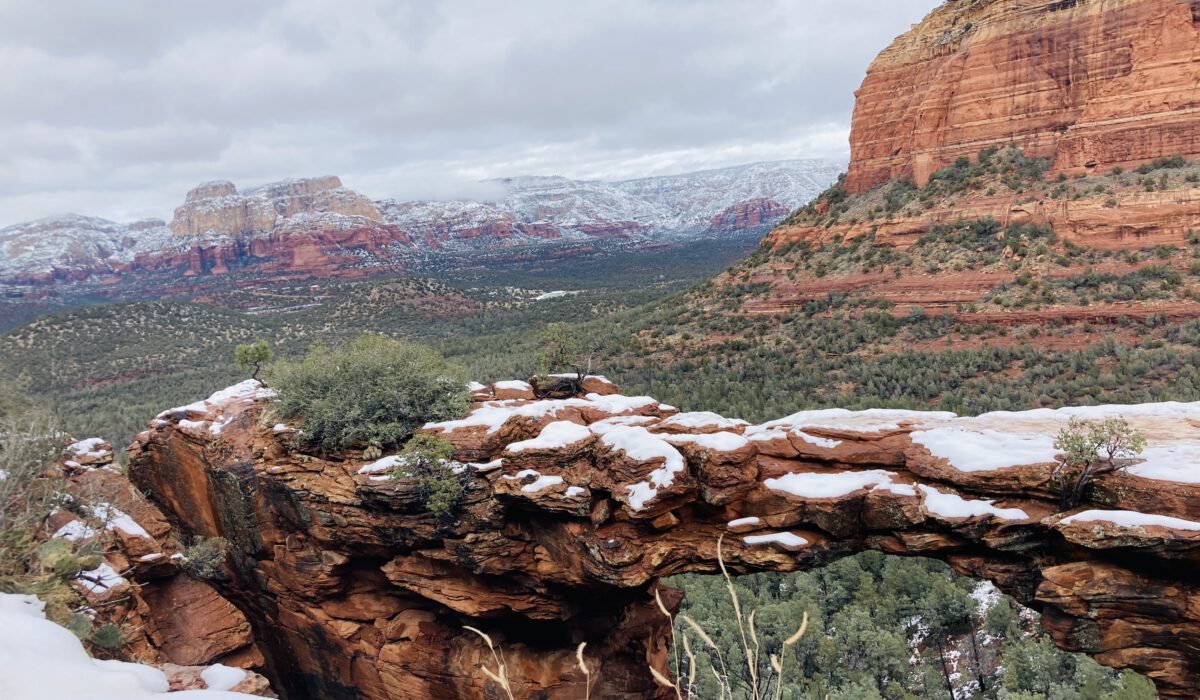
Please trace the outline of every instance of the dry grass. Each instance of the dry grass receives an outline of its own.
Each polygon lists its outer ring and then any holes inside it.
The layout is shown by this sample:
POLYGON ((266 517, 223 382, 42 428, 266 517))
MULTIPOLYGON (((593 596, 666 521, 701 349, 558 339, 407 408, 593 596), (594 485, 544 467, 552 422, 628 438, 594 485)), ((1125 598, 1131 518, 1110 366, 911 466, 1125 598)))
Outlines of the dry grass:
MULTIPOLYGON (((653 679, 662 686, 673 690, 677 700, 696 700, 696 681, 700 666, 692 648, 693 635, 714 653, 719 663, 709 665, 719 690, 718 700, 735 700, 734 684, 720 647, 698 622, 686 615, 674 616, 663 602, 659 590, 655 588, 654 595, 658 610, 669 620, 675 670, 683 669, 682 661, 686 660, 687 674, 673 680, 653 665, 648 667, 653 679)), ((722 535, 717 541, 717 560, 732 603, 747 667, 746 700, 780 700, 783 692, 786 654, 782 653, 802 639, 808 627, 808 613, 804 613, 797 631, 785 641, 779 655, 771 654, 769 659, 770 674, 759 674, 763 652, 755 622, 756 609, 743 616, 742 607, 724 560, 722 535)), ((482 664, 480 670, 504 691, 510 700, 515 700, 503 652, 484 631, 470 626, 463 628, 478 635, 486 642, 496 665, 496 670, 482 664)), ((576 651, 577 665, 585 677, 585 700, 589 700, 593 674, 584 657, 586 642, 579 644, 576 651)))

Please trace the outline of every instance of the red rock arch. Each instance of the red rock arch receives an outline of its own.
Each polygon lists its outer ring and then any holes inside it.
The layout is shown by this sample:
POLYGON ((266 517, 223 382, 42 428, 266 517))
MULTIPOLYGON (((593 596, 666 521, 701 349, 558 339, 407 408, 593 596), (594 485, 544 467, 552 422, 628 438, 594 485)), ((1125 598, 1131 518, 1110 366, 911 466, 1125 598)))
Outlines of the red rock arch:
POLYGON ((1103 664, 1136 669, 1155 680, 1164 698, 1193 698, 1200 692, 1200 587, 1195 568, 1200 537, 1200 441, 1195 440, 1200 403, 1110 409, 1127 416, 1151 438, 1144 464, 1099 479, 1083 508, 1061 515, 1049 479, 1054 464, 1050 437, 1066 414, 1046 411, 965 419, 938 413, 817 411, 758 426, 703 413, 682 414, 647 397, 621 398, 608 383, 591 380, 586 398, 533 402, 518 384, 477 392, 477 408, 466 420, 426 427, 449 438, 474 475, 456 523, 439 525, 405 484, 381 474, 387 463, 316 458, 289 449, 291 429, 268 421, 253 385, 163 414, 132 446, 131 476, 185 532, 224 536, 234 543, 234 572, 224 591, 251 620, 274 686, 287 698, 475 698, 488 696, 479 666, 491 658, 482 642, 461 625, 477 625, 503 645, 517 695, 557 700, 582 697, 584 678, 574 664, 575 645, 586 640, 589 660, 598 670, 592 698, 666 697, 650 678, 649 664, 665 669, 669 632, 651 600, 658 578, 684 572, 714 572, 717 537, 726 535, 726 560, 735 572, 804 570, 862 550, 940 558, 967 575, 988 580, 1043 613, 1043 623, 1061 648, 1090 653, 1103 664))

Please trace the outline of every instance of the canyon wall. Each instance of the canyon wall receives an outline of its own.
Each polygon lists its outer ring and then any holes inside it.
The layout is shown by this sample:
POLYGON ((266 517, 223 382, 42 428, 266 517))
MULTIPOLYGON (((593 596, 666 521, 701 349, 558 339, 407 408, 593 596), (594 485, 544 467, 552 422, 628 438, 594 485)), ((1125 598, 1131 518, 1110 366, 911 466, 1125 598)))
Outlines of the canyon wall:
POLYGON ((963 155, 973 156, 983 148, 1015 144, 1031 156, 1051 158, 1056 172, 1106 171, 1115 165, 1130 166, 1169 154, 1200 155, 1200 19, 1200 4, 1192 0, 949 0, 881 53, 871 66, 858 92, 852 127, 851 162, 845 187, 859 193, 895 177, 910 177, 922 185, 932 173, 963 155))
POLYGON ((1043 613, 1043 624, 1059 646, 1150 675, 1164 698, 1194 698, 1200 691, 1200 484, 1194 466, 1200 458, 1200 404, 1167 404, 991 414, 976 418, 903 411, 810 411, 756 426, 710 413, 681 413, 648 397, 623 397, 604 379, 593 378, 584 397, 537 401, 521 381, 476 389, 474 410, 466 418, 423 428, 451 441, 468 479, 465 496, 451 519, 434 517, 412 479, 393 476, 394 458, 313 455, 294 448, 298 428, 269 417, 269 392, 250 381, 197 403, 163 412, 131 447, 130 475, 186 534, 226 537, 233 545, 222 590, 250 619, 272 683, 286 700, 447 700, 501 696, 480 666, 495 666, 487 645, 464 625, 480 628, 503 650, 516 697, 563 700, 585 696, 624 699, 673 697, 648 673, 651 666, 666 674, 670 625, 653 600, 657 590, 674 610, 680 594, 662 587, 659 578, 680 573, 717 571, 718 540, 732 572, 807 570, 862 550, 940 558, 967 575, 988 580, 1043 613), (1144 454, 1086 488, 1081 506, 1061 511, 1053 437, 1070 416, 1098 417, 1124 415, 1150 439, 1144 454), (591 676, 581 673, 574 652, 583 641, 591 676))

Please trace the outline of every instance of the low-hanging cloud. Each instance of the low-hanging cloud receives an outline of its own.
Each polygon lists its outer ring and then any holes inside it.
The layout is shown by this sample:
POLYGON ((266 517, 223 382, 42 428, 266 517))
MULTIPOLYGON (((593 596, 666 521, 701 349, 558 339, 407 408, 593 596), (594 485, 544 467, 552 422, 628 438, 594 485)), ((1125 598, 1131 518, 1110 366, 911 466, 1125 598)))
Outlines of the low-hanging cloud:
POLYGON ((407 199, 487 198, 493 187, 480 180, 524 173, 619 179, 765 160, 807 157, 845 158, 852 94, 874 54, 937 4, 936 0, 610 0, 494 2, 490 0, 283 0, 269 4, 215 0, 202 4, 136 0, 0 0, 0 105, 0 224, 72 211, 120 219, 168 215, 192 184, 219 177, 247 186, 285 177, 332 173, 371 196, 407 199))

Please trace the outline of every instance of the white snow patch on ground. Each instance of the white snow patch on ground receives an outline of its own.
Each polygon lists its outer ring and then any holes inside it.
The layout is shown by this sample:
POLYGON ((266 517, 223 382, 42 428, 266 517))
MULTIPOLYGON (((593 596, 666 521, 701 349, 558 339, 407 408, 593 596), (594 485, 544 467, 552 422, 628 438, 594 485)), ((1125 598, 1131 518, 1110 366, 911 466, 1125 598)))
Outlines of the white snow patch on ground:
POLYGON ((975 431, 958 428, 936 428, 931 430, 914 432, 910 436, 913 442, 926 448, 933 456, 948 460, 951 466, 962 472, 992 471, 1024 465, 1054 462, 1057 451, 1053 446, 1054 436, 1035 434, 1016 434, 987 429, 975 431))
POLYGON ((532 386, 527 382, 520 380, 506 380, 496 382, 494 386, 499 390, 532 391, 532 386))
POLYGON ((1174 517, 1123 510, 1088 510, 1070 516, 1059 522, 1065 525, 1077 523, 1102 521, 1129 528, 1156 526, 1179 530, 1192 531, 1200 531, 1200 522, 1191 521, 1174 517))
MULTIPOLYGON (((149 700, 166 696, 167 676, 152 667, 115 661, 100 661, 90 658, 77 637, 67 630, 45 619, 42 603, 32 596, 0 594, 0 628, 5 631, 0 637, 0 696, 8 700, 149 700)), ((181 700, 255 700, 255 696, 214 690, 197 690, 174 695, 181 700)))
POLYGON ((556 421, 545 426, 536 438, 518 442, 508 445, 507 452, 516 453, 533 450, 552 450, 561 449, 590 438, 592 433, 587 426, 567 421, 556 421))
POLYGON ((581 496, 587 491, 583 487, 575 486, 571 486, 566 489, 565 493, 566 497, 571 498, 581 496))
POLYGON ((999 508, 993 505, 993 500, 967 500, 955 494, 940 492, 934 488, 926 485, 917 486, 925 495, 923 502, 924 509, 933 514, 948 518, 967 518, 987 515, 991 515, 1004 520, 1030 520, 1029 516, 1024 510, 1013 508, 999 508))
POLYGON ((728 522, 728 527, 733 528, 744 526, 756 525, 761 522, 761 518, 754 516, 749 517, 739 518, 728 522))
POLYGON ((790 473, 777 478, 766 479, 763 483, 769 489, 788 493, 803 498, 834 498, 844 496, 859 490, 890 483, 894 473, 881 470, 832 473, 790 473))
POLYGON ((779 544, 785 548, 794 549, 802 548, 808 544, 808 540, 791 532, 776 533, 759 535, 754 535, 743 537, 743 541, 748 545, 753 546, 767 544, 779 544))

